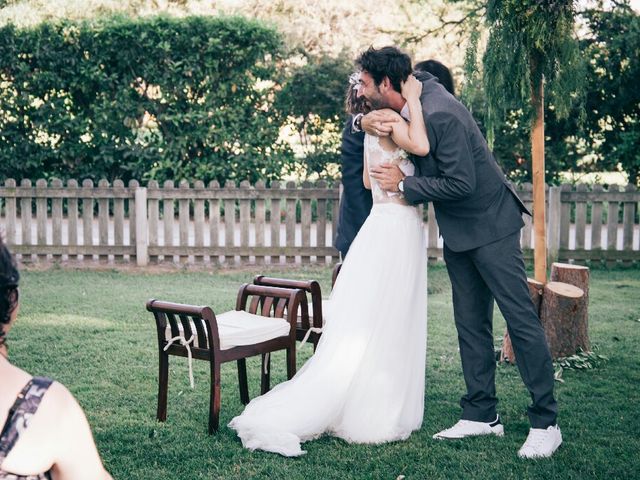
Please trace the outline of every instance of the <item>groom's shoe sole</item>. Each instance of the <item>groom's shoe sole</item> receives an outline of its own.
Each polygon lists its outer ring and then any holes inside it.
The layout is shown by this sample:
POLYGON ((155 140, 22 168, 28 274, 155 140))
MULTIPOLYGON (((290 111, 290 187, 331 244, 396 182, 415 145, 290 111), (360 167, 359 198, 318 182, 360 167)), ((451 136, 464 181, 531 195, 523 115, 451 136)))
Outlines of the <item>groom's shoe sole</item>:
POLYGON ((504 427, 501 423, 493 427, 489 427, 492 430, 479 433, 471 433, 466 435, 456 436, 448 436, 440 435, 445 432, 443 431, 433 435, 432 438, 438 440, 457 440, 465 438, 477 436, 494 435, 500 437, 504 436, 504 427))

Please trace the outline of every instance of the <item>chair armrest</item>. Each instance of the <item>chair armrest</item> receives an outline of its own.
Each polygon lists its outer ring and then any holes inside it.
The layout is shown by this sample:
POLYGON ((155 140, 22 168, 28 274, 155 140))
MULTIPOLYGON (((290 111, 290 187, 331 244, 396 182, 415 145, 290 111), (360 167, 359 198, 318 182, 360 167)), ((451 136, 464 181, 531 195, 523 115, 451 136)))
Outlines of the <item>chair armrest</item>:
POLYGON ((210 350, 219 349, 220 343, 218 327, 215 315, 212 309, 207 306, 198 306, 151 299, 146 304, 146 309, 153 314, 156 320, 158 338, 160 345, 165 339, 165 330, 168 324, 171 325, 172 332, 179 330, 179 324, 182 326, 185 335, 184 329, 188 327, 192 334, 191 326, 186 320, 189 316, 194 323, 200 346, 208 343, 210 350), (202 325, 200 321, 204 324, 204 330, 201 329, 202 325))

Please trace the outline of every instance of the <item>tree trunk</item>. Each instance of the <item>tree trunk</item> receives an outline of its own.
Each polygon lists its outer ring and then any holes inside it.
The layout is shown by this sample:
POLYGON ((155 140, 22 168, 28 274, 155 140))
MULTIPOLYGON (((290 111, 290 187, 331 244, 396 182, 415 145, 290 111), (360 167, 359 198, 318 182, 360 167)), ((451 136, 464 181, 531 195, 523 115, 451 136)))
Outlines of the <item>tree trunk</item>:
POLYGON ((554 262, 551 267, 550 280, 556 282, 563 282, 577 287, 583 290, 584 294, 585 315, 584 322, 584 332, 579 333, 585 336, 581 341, 583 345, 582 347, 585 351, 589 349, 590 343, 588 334, 589 312, 589 291, 590 271, 588 267, 584 266, 569 264, 554 262))
POLYGON ((544 287, 540 315, 551 354, 554 359, 575 354, 579 349, 588 350, 589 346, 587 327, 587 307, 583 290, 567 283, 557 282, 548 282, 544 287))
MULTIPOLYGON (((531 278, 527 278, 528 285, 531 299, 534 304, 537 316, 539 316, 543 293, 544 285, 536 280, 531 278)), ((516 364, 516 356, 507 330, 505 330, 500 358, 500 362, 507 362, 512 364, 516 364)))

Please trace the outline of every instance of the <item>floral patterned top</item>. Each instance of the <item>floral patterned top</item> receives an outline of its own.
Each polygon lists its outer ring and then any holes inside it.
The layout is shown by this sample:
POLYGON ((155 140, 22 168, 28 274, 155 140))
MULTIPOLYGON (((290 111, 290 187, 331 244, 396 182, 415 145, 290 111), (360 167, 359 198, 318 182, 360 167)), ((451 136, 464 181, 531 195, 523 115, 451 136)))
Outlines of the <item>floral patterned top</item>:
MULTIPOLYGON (((36 412, 44 395, 54 380, 42 377, 33 377, 21 391, 10 410, 5 424, 0 435, 0 466, 9 454, 22 434, 28 426, 31 419, 36 412)), ((0 468, 0 480, 45 480, 51 478, 50 472, 45 472, 40 474, 23 476, 10 473, 5 471, 0 468)))
MULTIPOLYGON (((393 164, 397 165, 405 175, 415 175, 415 166, 408 158, 407 152, 397 147, 392 150, 385 150, 380 142, 380 138, 376 136, 365 134, 364 145, 364 154, 369 168, 385 164, 393 164)), ((398 192, 389 192, 383 190, 375 179, 371 177, 370 180, 372 193, 373 203, 397 203, 407 205, 403 195, 398 192)))

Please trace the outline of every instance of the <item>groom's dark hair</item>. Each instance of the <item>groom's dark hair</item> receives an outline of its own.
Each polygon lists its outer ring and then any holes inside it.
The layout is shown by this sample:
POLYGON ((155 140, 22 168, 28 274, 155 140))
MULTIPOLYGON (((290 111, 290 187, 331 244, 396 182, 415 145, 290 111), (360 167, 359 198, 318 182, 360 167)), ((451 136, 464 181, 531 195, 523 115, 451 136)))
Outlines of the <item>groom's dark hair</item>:
POLYGON ((392 46, 387 46, 377 49, 372 47, 360 54, 356 61, 356 65, 363 71, 365 71, 371 75, 376 86, 380 85, 385 76, 388 77, 393 87, 397 92, 401 92, 401 83, 405 81, 412 72, 412 66, 411 57, 396 47, 392 46))

